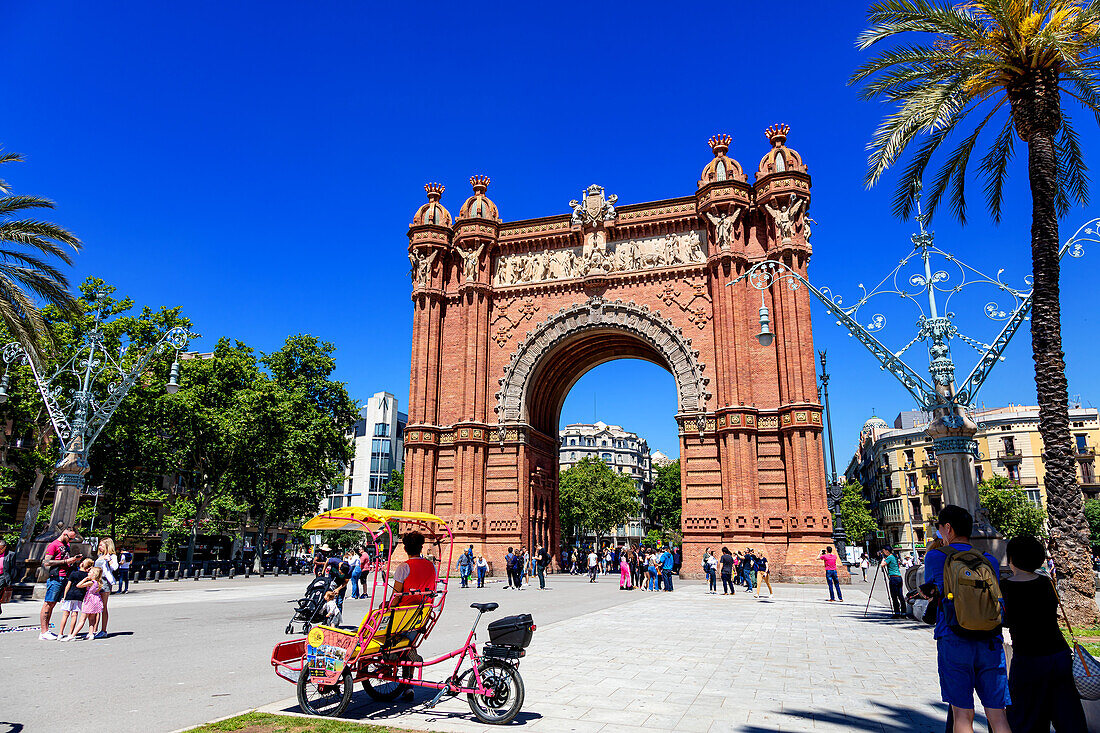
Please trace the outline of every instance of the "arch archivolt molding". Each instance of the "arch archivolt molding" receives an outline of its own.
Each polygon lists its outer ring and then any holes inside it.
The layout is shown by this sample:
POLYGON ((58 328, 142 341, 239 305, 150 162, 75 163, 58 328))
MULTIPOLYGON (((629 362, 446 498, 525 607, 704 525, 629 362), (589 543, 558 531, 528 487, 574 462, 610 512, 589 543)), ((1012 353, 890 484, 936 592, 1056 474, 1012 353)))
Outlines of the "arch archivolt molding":
POLYGON ((710 395, 707 391, 708 378, 703 375, 705 365, 698 361, 699 351, 692 349, 691 342, 672 322, 646 306, 619 300, 608 302, 596 295, 585 302, 561 309, 532 330, 514 353, 499 382, 501 389, 497 394, 498 404, 495 410, 500 424, 526 421, 528 412, 526 401, 534 372, 543 359, 568 337, 588 330, 609 328, 634 334, 661 355, 677 383, 678 409, 681 414, 705 411, 705 404, 710 395))

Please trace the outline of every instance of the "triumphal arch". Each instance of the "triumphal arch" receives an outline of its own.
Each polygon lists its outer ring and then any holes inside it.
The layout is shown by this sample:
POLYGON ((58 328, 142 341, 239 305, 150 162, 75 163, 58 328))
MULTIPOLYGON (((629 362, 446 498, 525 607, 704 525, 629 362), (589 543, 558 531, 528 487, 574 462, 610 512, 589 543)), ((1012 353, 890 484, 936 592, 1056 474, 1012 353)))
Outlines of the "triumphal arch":
POLYGON ((592 184, 559 211, 542 218, 503 223, 496 205, 487 197, 488 177, 472 177, 473 192, 453 218, 441 202, 444 186, 427 184, 427 201, 416 213, 409 230, 414 312, 409 420, 405 435, 405 507, 451 517, 458 540, 499 563, 507 546, 547 545, 555 555, 560 542, 557 496, 559 414, 568 391, 590 368, 617 358, 642 358, 670 370, 676 382, 681 465, 685 573, 697 569, 704 546, 765 547, 777 576, 789 578, 819 577, 818 553, 832 535, 824 481, 821 427, 808 293, 780 282, 759 290, 745 280, 729 285, 749 267, 765 259, 781 260, 804 276, 811 256, 809 211, 811 180, 799 154, 786 146, 787 126, 767 129, 770 146, 752 181, 729 153, 730 136, 710 138, 711 155, 692 195, 646 203, 621 204, 616 195, 592 184), (762 306, 767 308, 774 341, 765 347, 757 340, 762 306))

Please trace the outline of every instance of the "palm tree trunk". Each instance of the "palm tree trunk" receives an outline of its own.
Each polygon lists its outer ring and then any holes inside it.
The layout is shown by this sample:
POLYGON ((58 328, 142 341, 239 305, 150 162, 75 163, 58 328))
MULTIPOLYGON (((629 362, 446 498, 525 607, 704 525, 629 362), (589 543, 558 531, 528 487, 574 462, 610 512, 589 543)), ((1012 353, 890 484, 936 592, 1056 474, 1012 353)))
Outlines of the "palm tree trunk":
MULTIPOLYGON (((1083 512, 1083 498, 1077 483, 1075 462, 1071 442, 1068 408, 1068 392, 1061 335, 1059 280, 1060 275, 1058 222, 1055 202, 1058 167, 1053 131, 1048 125, 1036 124, 1033 116, 1028 143, 1029 175, 1033 201, 1032 248, 1033 269, 1032 344, 1039 412, 1039 430, 1043 441, 1048 516, 1054 546, 1053 555, 1059 578, 1059 589, 1068 614, 1074 624, 1095 625, 1100 619, 1095 598, 1096 586, 1090 558, 1087 524, 1083 512)), ((1031 105, 1031 111, 1037 112, 1043 104, 1031 105)))

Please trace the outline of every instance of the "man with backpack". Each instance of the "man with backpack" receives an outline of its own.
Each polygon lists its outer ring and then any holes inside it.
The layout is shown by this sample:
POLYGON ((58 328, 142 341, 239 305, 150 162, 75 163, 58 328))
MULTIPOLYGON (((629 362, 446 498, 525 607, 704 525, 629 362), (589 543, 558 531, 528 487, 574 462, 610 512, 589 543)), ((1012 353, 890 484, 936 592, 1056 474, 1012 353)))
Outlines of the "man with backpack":
POLYGON ((999 563, 992 555, 976 551, 969 542, 974 520, 967 510, 955 505, 947 505, 939 513, 936 526, 946 545, 929 551, 925 557, 925 583, 934 585, 938 603, 937 618, 934 636, 937 642, 941 699, 950 705, 955 730, 973 731, 974 711, 973 693, 977 691, 992 733, 1006 733, 1010 730, 1005 709, 1010 703, 1005 655, 1001 633, 1003 606, 999 582, 999 563))
POLYGON ((473 566, 472 545, 468 550, 463 552, 458 559, 458 567, 460 578, 462 588, 467 588, 473 566))
POLYGON ((903 579, 896 556, 889 549, 883 548, 880 552, 880 568, 886 571, 889 585, 889 593, 893 607, 893 618, 903 618, 906 607, 903 591, 903 579))
POLYGON ((658 564, 661 569, 661 574, 664 586, 663 591, 668 592, 673 592, 673 584, 672 577, 675 560, 674 555, 670 548, 666 548, 658 560, 658 564))

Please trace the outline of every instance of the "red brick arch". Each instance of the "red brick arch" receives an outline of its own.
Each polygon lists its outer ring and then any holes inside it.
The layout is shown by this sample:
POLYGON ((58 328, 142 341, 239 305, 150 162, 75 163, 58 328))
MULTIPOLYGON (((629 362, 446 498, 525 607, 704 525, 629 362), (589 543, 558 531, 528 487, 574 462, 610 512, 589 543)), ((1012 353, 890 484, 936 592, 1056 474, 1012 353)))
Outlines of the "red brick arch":
POLYGON ((753 184, 727 153, 729 137, 711 138, 714 160, 704 170, 693 196, 621 206, 599 186, 589 186, 567 212, 538 219, 503 223, 486 195, 488 179, 474 177, 474 191, 453 221, 440 202, 444 187, 433 183, 409 230, 414 310, 409 423, 406 431, 405 507, 448 516, 461 543, 472 543, 498 564, 507 546, 559 545, 557 493, 558 419, 567 391, 591 368, 617 358, 643 358, 670 370, 677 387, 686 571, 697 571, 703 546, 764 547, 779 577, 818 577, 817 553, 830 539, 831 523, 826 504, 818 398, 808 293, 778 285, 762 291, 776 339, 766 348, 754 339, 762 293, 737 277, 755 263, 774 258, 805 275, 812 251, 804 218, 809 206, 810 178, 797 153, 785 147, 786 127, 767 131, 773 147, 761 161, 753 184))

